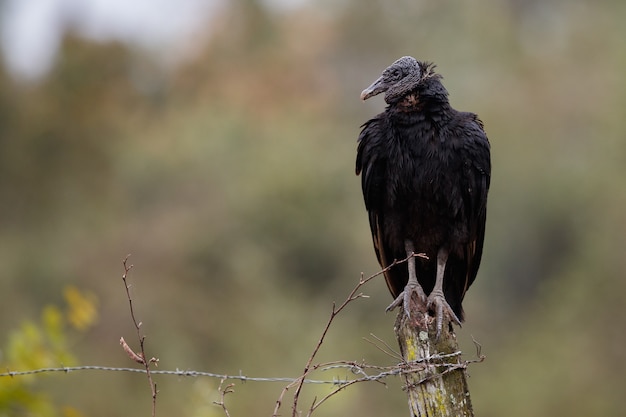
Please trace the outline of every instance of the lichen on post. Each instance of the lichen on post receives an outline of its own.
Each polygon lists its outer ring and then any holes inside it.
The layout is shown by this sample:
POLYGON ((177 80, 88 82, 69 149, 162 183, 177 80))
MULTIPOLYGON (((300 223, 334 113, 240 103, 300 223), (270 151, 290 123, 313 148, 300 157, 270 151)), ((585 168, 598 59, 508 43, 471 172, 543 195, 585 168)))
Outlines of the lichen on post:
POLYGON ((453 329, 445 322, 438 340, 435 320, 427 314, 421 302, 411 302, 410 317, 406 315, 404 308, 400 309, 395 326, 395 332, 406 369, 402 374, 404 379, 411 415, 417 417, 461 416, 469 417, 474 416, 469 391, 466 379, 466 362, 461 361, 461 356, 453 329))

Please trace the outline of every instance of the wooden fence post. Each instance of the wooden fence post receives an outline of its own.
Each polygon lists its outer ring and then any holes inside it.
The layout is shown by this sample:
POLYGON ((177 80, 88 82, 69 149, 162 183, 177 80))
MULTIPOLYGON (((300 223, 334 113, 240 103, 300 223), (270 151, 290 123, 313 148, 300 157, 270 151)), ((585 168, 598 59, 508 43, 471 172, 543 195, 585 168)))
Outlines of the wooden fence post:
POLYGON ((471 401, 466 379, 466 362, 461 361, 461 356, 454 332, 450 331, 448 323, 444 321, 444 325, 439 340, 435 342, 436 336, 436 329, 435 320, 427 315, 420 303, 412 302, 409 318, 401 307, 394 328, 405 365, 407 368, 403 375, 408 396, 409 409, 412 417, 460 417, 474 417, 471 401))

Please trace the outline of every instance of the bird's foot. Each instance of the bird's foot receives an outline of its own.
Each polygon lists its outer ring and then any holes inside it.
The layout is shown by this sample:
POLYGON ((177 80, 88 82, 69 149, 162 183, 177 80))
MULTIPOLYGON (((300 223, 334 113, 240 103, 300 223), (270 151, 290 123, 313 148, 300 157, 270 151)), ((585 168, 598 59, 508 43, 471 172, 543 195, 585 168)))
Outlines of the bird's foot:
POLYGON ((396 299, 386 308, 386 312, 390 311, 402 304, 406 315, 410 318, 410 307, 412 300, 412 295, 415 294, 417 295, 418 302, 422 303, 422 305, 426 305, 427 301, 427 297, 420 284, 416 282, 409 281, 405 287, 402 293, 400 293, 396 299))
POLYGON ((461 326, 461 322, 452 309, 446 300, 442 291, 433 290, 427 300, 427 309, 435 311, 436 323, 436 340, 439 340, 443 326, 444 316, 445 315, 449 322, 453 322, 460 326, 461 326))

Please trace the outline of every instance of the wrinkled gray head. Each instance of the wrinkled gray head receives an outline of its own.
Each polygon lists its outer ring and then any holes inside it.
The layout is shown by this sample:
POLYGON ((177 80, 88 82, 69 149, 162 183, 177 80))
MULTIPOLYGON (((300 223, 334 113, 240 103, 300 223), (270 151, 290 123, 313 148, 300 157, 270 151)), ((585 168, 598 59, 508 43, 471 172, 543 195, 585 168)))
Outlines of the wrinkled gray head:
POLYGON ((365 100, 381 93, 385 93, 385 101, 390 104, 397 99, 402 97, 417 86, 425 73, 430 71, 430 66, 419 62, 415 58, 408 56, 404 56, 385 69, 380 77, 361 93, 361 99, 365 100))

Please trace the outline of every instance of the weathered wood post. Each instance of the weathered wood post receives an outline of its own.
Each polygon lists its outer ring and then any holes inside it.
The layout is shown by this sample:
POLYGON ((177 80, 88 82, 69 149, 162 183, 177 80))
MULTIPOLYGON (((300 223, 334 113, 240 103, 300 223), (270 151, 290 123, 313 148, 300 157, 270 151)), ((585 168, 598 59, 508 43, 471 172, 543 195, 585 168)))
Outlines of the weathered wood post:
POLYGON ((435 320, 427 315, 424 306, 419 302, 412 302, 409 318, 401 307, 395 325, 395 332, 405 364, 407 368, 403 375, 408 396, 409 409, 412 417, 457 417, 461 416, 469 417, 474 416, 466 378, 466 363, 461 361, 461 356, 454 332, 449 330, 449 325, 445 321, 439 340, 436 342, 436 327, 435 320))

